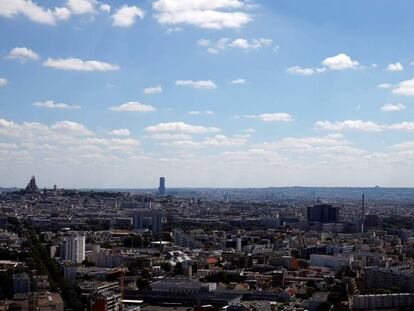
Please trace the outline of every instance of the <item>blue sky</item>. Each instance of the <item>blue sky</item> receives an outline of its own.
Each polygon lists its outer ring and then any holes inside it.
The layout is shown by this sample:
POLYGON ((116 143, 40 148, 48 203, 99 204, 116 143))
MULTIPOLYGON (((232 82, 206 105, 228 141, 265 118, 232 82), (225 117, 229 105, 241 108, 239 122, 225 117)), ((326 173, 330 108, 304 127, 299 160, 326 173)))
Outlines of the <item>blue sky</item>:
POLYGON ((414 169, 413 109, 414 85, 414 29, 411 16, 414 6, 412 1, 380 1, 204 0, 106 1, 88 0, 50 1, 0 0, 0 186, 23 186, 34 173, 42 186, 83 187, 153 187, 159 176, 166 176, 168 186, 260 187, 269 186, 411 186, 414 169))

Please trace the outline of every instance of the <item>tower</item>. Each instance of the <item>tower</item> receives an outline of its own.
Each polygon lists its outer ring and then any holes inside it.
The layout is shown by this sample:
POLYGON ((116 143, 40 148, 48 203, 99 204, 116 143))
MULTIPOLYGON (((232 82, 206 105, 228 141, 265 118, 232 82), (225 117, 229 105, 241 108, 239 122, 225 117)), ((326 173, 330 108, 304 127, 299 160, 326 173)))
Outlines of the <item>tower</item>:
POLYGON ((164 196, 165 194, 166 189, 165 186, 165 177, 160 177, 159 184, 159 195, 164 196))

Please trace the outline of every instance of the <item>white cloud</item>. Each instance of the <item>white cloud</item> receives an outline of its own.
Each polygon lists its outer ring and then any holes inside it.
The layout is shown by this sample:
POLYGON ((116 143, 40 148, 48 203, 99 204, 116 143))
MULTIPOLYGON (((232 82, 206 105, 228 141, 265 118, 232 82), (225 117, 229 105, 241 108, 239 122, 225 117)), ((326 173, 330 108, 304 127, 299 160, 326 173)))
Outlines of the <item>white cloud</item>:
POLYGON ((404 69, 405 68, 401 65, 402 64, 398 62, 394 64, 389 64, 386 69, 386 71, 393 72, 403 71, 404 69))
POLYGON ((393 145, 390 147, 391 149, 400 150, 405 150, 410 149, 414 150, 414 141, 406 141, 401 143, 393 145))
POLYGON ((215 89, 218 87, 217 86, 214 81, 210 80, 202 80, 198 81, 188 80, 178 80, 174 83, 178 86, 186 86, 198 89, 215 89))
POLYGON ((57 122, 51 126, 51 129, 61 132, 77 136, 92 136, 95 134, 94 133, 83 125, 76 122, 68 121, 61 121, 57 122))
POLYGON ((396 87, 395 86, 392 92, 394 93, 394 94, 406 96, 410 96, 414 97, 414 77, 413 79, 400 82, 396 87))
POLYGON ((387 126, 388 129, 395 130, 399 130, 403 131, 414 132, 414 122, 410 122, 404 121, 404 122, 392 124, 392 125, 387 126))
POLYGON ((207 146, 226 147, 231 147, 240 146, 246 143, 247 141, 248 140, 242 137, 232 137, 234 138, 223 136, 225 135, 217 135, 215 136, 206 138, 203 142, 203 144, 207 146))
POLYGON ((166 33, 168 34, 176 32, 180 32, 183 31, 183 28, 179 27, 171 27, 167 29, 166 33))
POLYGON ((115 71, 120 69, 119 66, 104 62, 94 60, 90 60, 84 61, 80 59, 71 57, 63 59, 58 59, 48 58, 43 64, 44 66, 62 70, 77 71, 115 71))
POLYGON ((16 47, 12 49, 11 49, 7 57, 5 58, 12 59, 18 59, 22 61, 28 60, 32 60, 35 61, 39 59, 39 55, 32 50, 25 47, 16 47))
POLYGON ((375 132, 379 132, 383 131, 383 127, 371 121, 351 120, 347 120, 343 121, 337 121, 333 122, 329 121, 319 121, 314 124, 317 129, 329 130, 334 131, 351 130, 358 131, 375 132))
POLYGON ((273 41, 270 39, 263 38, 257 39, 253 39, 250 41, 247 40, 242 38, 238 38, 233 41, 229 44, 229 46, 237 48, 249 50, 252 49, 257 49, 262 47, 265 46, 271 45, 273 41))
POLYGON ((147 139, 161 141, 166 141, 185 140, 192 140, 192 136, 187 134, 180 134, 162 133, 157 133, 146 137, 147 139))
POLYGON ((381 110, 384 112, 394 112, 404 110, 406 109, 405 105, 400 103, 396 103, 398 104, 386 104, 381 107, 381 110))
POLYGON ((111 6, 108 4, 102 3, 104 4, 101 4, 99 8, 102 12, 109 13, 110 13, 111 9, 111 6))
POLYGON ((289 122, 293 121, 293 119, 291 115, 287 113, 263 113, 265 114, 255 115, 245 115, 244 118, 253 119, 259 119, 266 122, 289 122))
POLYGON ((33 106, 41 108, 52 109, 61 109, 65 110, 74 109, 81 109, 81 106, 77 105, 70 105, 63 103, 54 103, 54 101, 52 100, 48 100, 46 101, 33 103, 33 106))
MULTIPOLYGON (((97 137, 95 133, 82 124, 71 121, 60 121, 50 125, 34 122, 29 122, 17 123, 0 118, 0 136, 4 138, 7 137, 7 141, 12 141, 16 148, 16 153, 9 153, 5 154, 4 150, 0 150, 0 158, 4 159, 6 157, 11 161, 21 161, 25 160, 30 161, 43 161, 49 165, 57 167, 62 165, 65 167, 74 165, 76 163, 84 163, 86 159, 94 159, 94 165, 99 161, 107 161, 111 163, 124 155, 124 158, 132 153, 136 154, 139 141, 131 138, 112 138, 110 139, 97 137)), ((0 140, 0 146, 3 146, 0 140)))
POLYGON ((116 27, 129 27, 133 25, 135 23, 136 17, 143 19, 145 14, 143 10, 140 8, 136 6, 131 6, 125 5, 118 9, 112 16, 113 21, 112 25, 116 27))
POLYGON ((229 82, 232 84, 237 85, 241 85, 246 83, 246 80, 241 78, 236 79, 229 82))
POLYGON ((8 84, 8 80, 5 78, 0 78, 0 88, 2 86, 6 86, 8 84))
POLYGON ((145 131, 152 133, 164 132, 192 134, 201 134, 214 132, 218 132, 221 130, 215 127, 207 127, 195 125, 187 124, 183 122, 170 122, 168 123, 160 123, 156 125, 147 127, 145 131))
POLYGON ((199 115, 203 112, 199 111, 189 111, 188 114, 191 115, 199 115))
POLYGON ((148 95, 161 93, 162 92, 162 88, 159 84, 159 86, 148 87, 144 89, 144 94, 148 95))
POLYGON ((315 72, 316 71, 312 68, 306 68, 298 66, 293 66, 295 67, 291 67, 286 70, 287 72, 288 73, 298 75, 309 76, 314 74, 315 72))
POLYGON ((56 7, 54 10, 54 16, 55 16, 57 20, 65 20, 69 19, 71 15, 71 11, 68 8, 64 7, 56 7))
POLYGON ((315 123, 315 128, 319 129, 335 131, 351 130, 355 131, 376 132, 381 132, 385 130, 396 130, 401 131, 414 132, 414 122, 410 122, 406 121, 392 124, 388 125, 384 124, 378 124, 371 121, 351 120, 346 120, 341 122, 339 121, 332 122, 330 121, 319 121, 315 123))
POLYGON ((130 136, 130 131, 128 129, 124 129, 120 128, 122 129, 115 129, 110 132, 111 135, 118 136, 130 136))
POLYGON ((380 84, 376 87, 383 89, 387 89, 392 88, 392 84, 387 83, 384 83, 380 84))
POLYGON ((206 48, 206 51, 212 54, 216 54, 228 48, 234 48, 241 49, 246 51, 255 50, 268 46, 272 45, 273 42, 272 39, 264 38, 256 38, 250 39, 238 38, 236 39, 222 38, 214 42, 207 39, 201 39, 197 41, 197 45, 206 48))
POLYGON ((68 0, 67 3, 68 8, 70 9, 73 14, 90 14, 94 13, 95 9, 94 7, 96 2, 95 0, 68 0))
POLYGON ((66 19, 70 16, 70 12, 67 8, 55 7, 54 10, 47 8, 42 7, 38 5, 30 0, 0 0, 0 16, 11 18, 21 15, 25 17, 34 22, 49 25, 55 25, 58 20, 62 20, 66 19))
POLYGON ((129 102, 116 106, 109 107, 108 110, 120 112, 152 112, 156 110, 153 106, 140 103, 135 101, 136 102, 129 102))
POLYGON ((188 114, 191 115, 200 115, 204 113, 204 114, 209 115, 210 115, 210 116, 215 114, 214 111, 208 110, 203 111, 205 112, 199 111, 189 111, 188 114))
POLYGON ((341 149, 342 150, 350 144, 350 142, 346 141, 341 134, 332 134, 327 136, 317 137, 286 137, 279 140, 278 141, 261 143, 255 145, 253 147, 268 150, 278 150, 284 152, 295 152, 299 153, 320 152, 320 153, 335 150, 341 149))
POLYGON ((157 20, 160 24, 169 24, 173 25, 182 24, 187 24, 204 28, 216 29, 231 28, 240 28, 253 20, 250 14, 236 10, 245 8, 249 8, 241 0, 199 0, 195 1, 191 0, 158 0, 153 3, 153 8, 158 12, 155 16, 157 20))
POLYGON ((211 41, 207 39, 200 39, 197 41, 197 45, 205 47, 210 45, 211 43, 211 41))
POLYGON ((359 66, 359 62, 355 60, 353 60, 347 55, 343 53, 341 53, 335 56, 326 58, 322 63, 326 67, 331 70, 338 70, 357 69, 359 66))

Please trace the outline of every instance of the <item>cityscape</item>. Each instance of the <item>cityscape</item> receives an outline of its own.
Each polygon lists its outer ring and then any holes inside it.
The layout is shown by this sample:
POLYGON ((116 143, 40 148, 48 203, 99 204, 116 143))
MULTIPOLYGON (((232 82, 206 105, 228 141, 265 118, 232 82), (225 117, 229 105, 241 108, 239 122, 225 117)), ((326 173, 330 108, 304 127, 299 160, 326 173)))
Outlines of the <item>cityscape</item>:
POLYGON ((167 188, 167 178, 159 177, 159 188, 131 191, 109 190, 83 190, 39 187, 34 175, 24 189, 3 189, 0 195, 1 258, 0 263, 0 309, 9 310, 243 310, 412 310, 414 306, 414 229, 413 190, 392 188, 279 188, 257 189, 215 189, 167 188))
POLYGON ((0 311, 414 311, 414 0, 9 0, 0 0, 0 311))

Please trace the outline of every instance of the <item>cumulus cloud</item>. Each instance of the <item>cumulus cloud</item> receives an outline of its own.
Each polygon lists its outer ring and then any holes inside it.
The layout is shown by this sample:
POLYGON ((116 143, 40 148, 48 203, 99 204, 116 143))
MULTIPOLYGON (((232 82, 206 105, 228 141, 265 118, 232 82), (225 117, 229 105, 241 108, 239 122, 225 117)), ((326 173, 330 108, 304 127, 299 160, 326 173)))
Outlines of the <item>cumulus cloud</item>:
POLYGON ((68 121, 59 121, 61 122, 57 122, 51 126, 51 129, 62 132, 77 136, 92 136, 95 134, 85 126, 76 122, 68 121))
POLYGON ((257 49, 262 47, 265 46, 271 45, 273 41, 270 39, 264 38, 248 40, 243 38, 239 38, 232 41, 229 45, 229 46, 237 48, 249 50, 252 49, 257 49))
POLYGON ((405 121, 403 122, 397 123, 387 126, 388 129, 393 130, 398 130, 403 131, 414 132, 414 122, 409 122, 405 121))
POLYGON ((414 97, 414 77, 413 79, 400 82, 397 86, 395 86, 392 92, 397 95, 409 96, 414 97))
POLYGON ((212 54, 216 54, 228 48, 234 48, 243 50, 247 51, 256 50, 268 46, 272 45, 273 41, 272 39, 264 38, 256 38, 250 39, 240 38, 234 39, 226 38, 222 38, 214 42, 207 39, 201 39, 197 41, 197 45, 206 48, 206 51, 212 54))
POLYGON ((387 125, 388 124, 378 124, 374 122, 370 121, 352 120, 346 120, 344 121, 337 121, 333 122, 329 121, 319 121, 315 123, 315 128, 324 130, 339 131, 343 131, 347 130, 354 131, 377 132, 381 132, 385 130, 396 130, 401 131, 414 132, 414 122, 410 122, 406 121, 387 125))
POLYGON ((5 78, 1 78, 0 76, 0 88, 2 86, 6 86, 8 84, 8 80, 5 78))
POLYGON ((99 8, 100 10, 101 11, 106 13, 110 13, 111 9, 111 6, 108 4, 102 3, 104 4, 101 4, 99 8))
POLYGON ((158 86, 148 87, 144 89, 144 94, 148 95, 162 93, 162 88, 159 84, 158 86))
POLYGON ((386 71, 393 72, 403 71, 404 69, 404 68, 401 63, 397 62, 398 63, 390 64, 388 65, 386 69, 386 71))
POLYGON ((58 7, 54 9, 54 16, 55 16, 57 20, 65 20, 69 19, 71 15, 71 11, 68 8, 64 7, 58 7))
POLYGON ((202 143, 206 146, 227 147, 231 147, 240 146, 246 143, 247 139, 243 137, 229 137, 222 135, 217 135, 213 137, 207 137, 202 143))
POLYGON ((241 85, 246 83, 246 80, 241 78, 236 79, 229 82, 232 84, 237 85, 241 85))
POLYGON ((51 9, 40 6, 30 0, 0 0, 0 16, 9 18, 13 18, 17 16, 23 16, 32 21, 42 24, 51 25, 55 25, 58 20, 62 20, 67 19, 70 15, 68 8, 56 7, 53 10, 51 9))
POLYGON ((101 71, 99 72, 108 71, 115 71, 120 69, 119 66, 104 62, 93 60, 89 60, 85 61, 77 58, 69 57, 70 58, 58 59, 48 58, 43 64, 43 66, 49 67, 62 70, 75 71, 101 71))
POLYGON ((112 138, 108 139, 99 137, 84 125, 73 121, 60 121, 50 125, 37 122, 26 122, 18 123, 0 118, 0 136, 7 139, 8 141, 12 141, 15 147, 13 152, 5 152, 1 141, 0 156, 1 160, 16 161, 22 161, 26 160, 29 165, 33 164, 32 160, 39 164, 42 160, 47 165, 62 165, 66 167, 70 166, 72 170, 75 163, 84 163, 86 158, 95 160, 94 165, 99 161, 107 161, 109 164, 118 159, 123 155, 127 156, 132 153, 136 153, 139 145, 139 141, 132 138, 112 138))
POLYGON ((130 131, 128 129, 124 129, 120 128, 122 129, 115 129, 110 132, 111 135, 118 136, 130 136, 130 131))
POLYGON ((338 70, 357 69, 359 66, 359 62, 355 60, 351 59, 351 57, 343 53, 341 53, 335 56, 326 58, 322 63, 326 67, 331 70, 338 70))
POLYGON ((192 140, 192 136, 188 134, 184 134, 166 133, 157 133, 144 137, 151 140, 162 141, 167 141, 186 140, 192 140))
POLYGON ((193 125, 182 122, 170 122, 168 123, 160 123, 156 125, 147 127, 145 130, 148 132, 153 133, 164 132, 192 134, 201 134, 215 132, 219 132, 220 130, 219 128, 213 127, 206 127, 197 125, 193 125))
POLYGON ((33 106, 41 108, 52 109, 61 109, 65 110, 76 109, 81 109, 81 106, 77 105, 70 105, 63 103, 56 103, 52 100, 49 100, 45 101, 41 101, 33 103, 33 106))
POLYGON ((156 110, 153 106, 140 103, 135 101, 131 101, 117 106, 113 106, 108 108, 108 110, 119 112, 152 112, 156 110))
POLYGON ((174 83, 178 86, 186 86, 191 87, 197 89, 207 89, 205 90, 211 89, 215 89, 218 87, 217 86, 214 81, 210 80, 201 80, 197 81, 189 80, 178 80, 174 83))
POLYGON ((319 121, 315 123, 315 128, 325 130, 337 131, 350 130, 358 131, 373 132, 380 132, 384 130, 382 126, 371 121, 353 120, 346 120, 344 121, 337 121, 333 122, 329 121, 319 121))
POLYGON ((143 10, 140 8, 136 6, 132 6, 124 5, 113 14, 112 17, 113 22, 112 25, 116 27, 128 27, 132 26, 135 22, 137 17, 141 19, 143 19, 145 14, 143 10))
POLYGON ((39 59, 39 55, 35 52, 32 50, 25 47, 16 47, 12 49, 11 49, 9 53, 6 57, 6 58, 11 59, 18 59, 22 61, 31 60, 35 61, 39 59))
POLYGON ((246 4, 239 0, 218 0, 220 1, 202 0, 195 1, 189 0, 158 0, 153 3, 153 9, 158 12, 155 16, 157 20, 161 24, 168 24, 172 25, 187 24, 203 28, 217 29, 230 28, 240 28, 253 20, 250 14, 240 11, 242 9, 248 8, 246 4))
POLYGON ((67 3, 68 8, 70 9, 73 14, 90 14, 94 13, 96 1, 94 0, 68 0, 67 3))
POLYGON ((343 138, 342 134, 330 134, 332 135, 322 136, 300 137, 286 137, 279 140, 273 142, 269 142, 261 143, 254 145, 254 148, 258 148, 266 150, 277 150, 285 152, 298 152, 302 153, 317 152, 323 153, 324 152, 338 150, 345 150, 351 143, 343 138))
POLYGON ((404 110, 406 109, 405 105, 400 103, 396 103, 398 104, 386 104, 381 107, 381 110, 384 112, 394 112, 404 110))
POLYGON ((244 115, 244 118, 253 119, 258 119, 267 122, 289 122, 293 121, 293 119, 291 115, 287 113, 262 113, 264 114, 256 115, 244 115))

